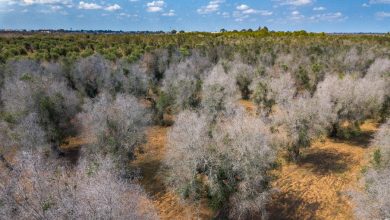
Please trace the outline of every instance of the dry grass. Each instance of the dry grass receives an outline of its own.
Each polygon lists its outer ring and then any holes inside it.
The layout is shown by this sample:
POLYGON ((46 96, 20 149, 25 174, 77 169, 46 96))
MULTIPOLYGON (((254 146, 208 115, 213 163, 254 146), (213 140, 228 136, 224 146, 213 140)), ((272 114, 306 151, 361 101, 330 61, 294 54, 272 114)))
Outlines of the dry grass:
POLYGON ((147 134, 147 144, 143 147, 142 152, 137 153, 137 158, 134 165, 140 168, 142 177, 141 184, 144 187, 148 194, 152 196, 153 203, 157 209, 160 219, 209 219, 212 217, 212 213, 203 202, 197 205, 185 203, 170 189, 164 184, 164 177, 166 176, 162 167, 162 162, 164 158, 166 149, 165 146, 168 127, 159 126, 155 126, 148 129, 147 134))
POLYGON ((377 128, 377 124, 369 122, 362 125, 362 135, 353 140, 345 141, 341 140, 327 139, 313 143, 312 147, 304 151, 302 160, 299 164, 287 163, 283 164, 280 168, 274 172, 276 179, 272 184, 278 191, 274 196, 270 205, 271 219, 353 219, 352 206, 351 202, 346 193, 348 191, 356 187, 363 168, 369 163, 369 159, 372 149, 366 147, 373 133, 377 128))
POLYGON ((91 144, 96 142, 97 141, 96 138, 92 137, 93 136, 88 137, 84 137, 81 136, 77 137, 70 137, 65 140, 65 143, 60 146, 60 149, 66 151, 79 149, 81 147, 85 145, 91 144))
POLYGON ((256 113, 256 106, 249 100, 241 100, 243 99, 239 100, 239 104, 244 107, 247 112, 253 115, 257 114, 256 113))

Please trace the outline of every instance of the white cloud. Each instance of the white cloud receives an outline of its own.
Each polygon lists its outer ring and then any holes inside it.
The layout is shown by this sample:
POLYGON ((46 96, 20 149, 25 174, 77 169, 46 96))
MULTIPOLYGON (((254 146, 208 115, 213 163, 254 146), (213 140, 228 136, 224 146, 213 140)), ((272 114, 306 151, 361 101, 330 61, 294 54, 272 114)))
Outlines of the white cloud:
POLYGON ((197 9, 197 12, 200 14, 209 14, 215 12, 217 12, 219 10, 220 6, 220 4, 224 2, 224 0, 212 0, 214 1, 210 1, 207 6, 202 6, 201 8, 197 9))
POLYGON ((27 5, 38 4, 57 4, 66 2, 69 3, 69 1, 55 0, 22 0, 21 3, 23 3, 27 5))
POLYGON ((247 10, 251 8, 247 5, 243 4, 240 5, 235 8, 238 10, 247 10))
POLYGON ((273 14, 273 12, 272 11, 264 10, 260 10, 259 13, 260 15, 265 16, 269 16, 273 14))
POLYGON ((326 8, 321 6, 319 7, 314 7, 313 10, 316 11, 322 11, 326 10, 326 8))
POLYGON ((138 17, 138 15, 137 14, 133 14, 123 13, 123 12, 119 14, 118 17, 119 18, 133 18, 133 19, 138 17))
POLYGON ((229 18, 230 16, 231 15, 227 12, 224 12, 220 14, 225 18, 229 18))
POLYGON ((298 11, 294 11, 290 14, 295 15, 299 15, 301 13, 298 11))
POLYGON ((116 11, 121 9, 121 6, 117 4, 113 4, 115 5, 110 5, 104 8, 104 10, 109 11, 116 11))
POLYGON ((347 19, 346 15, 345 17, 341 12, 337 12, 333 13, 327 13, 314 15, 310 17, 310 20, 315 21, 329 21, 327 22, 336 21, 341 21, 347 19))
POLYGON ((117 4, 110 5, 104 6, 94 3, 89 3, 82 1, 80 1, 78 7, 79 9, 88 10, 102 10, 111 11, 116 11, 121 9, 121 6, 117 4))
POLYGON ((91 10, 95 10, 104 8, 102 6, 95 3, 88 3, 81 1, 80 0, 78 8, 80 9, 91 10))
POLYGON ((245 20, 248 18, 250 18, 250 15, 255 15, 255 14, 263 16, 269 16, 273 14, 271 11, 263 10, 257 10, 252 8, 247 5, 243 4, 236 6, 236 11, 233 12, 233 17, 236 19, 234 20, 240 22, 245 20))
POLYGON ((72 0, 0 0, 0 5, 4 3, 5 3, 8 5, 15 5, 17 4, 21 6, 28 6, 37 4, 44 5, 64 5, 68 6, 69 5, 73 5, 72 0))
POLYGON ((280 2, 280 5, 286 5, 301 6, 310 4, 314 1, 312 0, 274 0, 280 2))
POLYGON ((170 11, 162 14, 163 16, 167 16, 170 17, 175 16, 175 11, 173 10, 168 10, 170 11))
POLYGON ((372 4, 390 4, 390 0, 370 0, 369 3, 372 4))
POLYGON ((291 12, 291 16, 290 19, 293 20, 297 21, 301 20, 305 18, 305 16, 300 13, 300 12, 296 10, 291 12))
POLYGON ((158 12, 163 10, 163 5, 164 7, 165 3, 163 0, 159 0, 155 1, 149 2, 146 4, 147 8, 146 10, 149 12, 158 12))
POLYGON ((385 12, 381 11, 383 12, 378 12, 375 14, 377 18, 383 19, 384 18, 390 18, 390 12, 385 12))
POLYGON ((243 4, 238 6, 235 8, 239 11, 236 11, 236 15, 243 14, 259 14, 263 16, 267 16, 272 15, 272 12, 265 10, 257 10, 250 7, 247 5, 243 4))

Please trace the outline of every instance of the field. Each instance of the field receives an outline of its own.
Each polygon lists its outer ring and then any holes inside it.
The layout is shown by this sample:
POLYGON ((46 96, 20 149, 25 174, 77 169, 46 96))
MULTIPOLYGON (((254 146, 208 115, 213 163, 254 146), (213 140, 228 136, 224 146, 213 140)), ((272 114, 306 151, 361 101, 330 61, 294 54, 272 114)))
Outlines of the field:
POLYGON ((389 195, 390 149, 389 143, 390 69, 390 39, 388 35, 329 35, 324 33, 290 32, 276 32, 260 29, 256 31, 214 33, 192 33, 133 35, 12 33, 0 35, 0 215, 7 219, 290 219, 384 219, 390 217, 389 195))

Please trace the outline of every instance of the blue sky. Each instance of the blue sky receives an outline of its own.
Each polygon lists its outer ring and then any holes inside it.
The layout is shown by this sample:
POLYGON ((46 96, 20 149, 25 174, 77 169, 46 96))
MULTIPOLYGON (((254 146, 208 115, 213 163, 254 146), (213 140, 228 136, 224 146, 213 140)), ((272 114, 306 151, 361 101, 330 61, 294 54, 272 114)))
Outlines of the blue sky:
POLYGON ((255 29, 260 26, 266 26, 270 29, 287 31, 304 29, 308 31, 319 32, 390 32, 390 0, 121 0, 0 0, 0 29, 38 29, 42 28, 59 29, 89 29, 132 30, 169 30, 173 29, 191 31, 218 31, 222 28, 230 30, 236 29, 251 28, 255 29))

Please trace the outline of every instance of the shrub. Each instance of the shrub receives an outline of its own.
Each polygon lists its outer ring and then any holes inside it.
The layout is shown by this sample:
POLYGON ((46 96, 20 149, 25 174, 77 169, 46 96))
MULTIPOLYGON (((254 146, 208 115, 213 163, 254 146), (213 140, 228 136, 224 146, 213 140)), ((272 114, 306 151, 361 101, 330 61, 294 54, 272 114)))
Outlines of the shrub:
POLYGON ((378 130, 372 143, 372 146, 379 148, 374 154, 374 162, 376 162, 375 167, 369 169, 364 175, 362 181, 365 191, 363 192, 353 192, 352 194, 355 204, 355 217, 363 219, 385 219, 390 217, 390 192, 389 188, 390 180, 390 134, 390 121, 388 120, 378 130))
POLYGON ((236 84, 241 94, 241 98, 244 99, 249 99, 251 92, 249 88, 250 85, 255 76, 255 72, 252 66, 245 64, 241 63, 240 61, 234 60, 234 61, 227 63, 227 68, 226 72, 228 72, 230 76, 235 78, 236 82, 236 84))
POLYGON ((237 79, 237 84, 241 93, 241 95, 242 99, 246 100, 249 99, 250 95, 249 84, 250 86, 251 80, 248 76, 242 75, 238 75, 236 81, 237 79))
POLYGON ((190 109, 196 107, 200 104, 201 98, 200 92, 201 92, 202 79, 205 74, 205 71, 210 67, 210 62, 204 57, 202 57, 195 52, 191 57, 180 63, 171 65, 170 68, 165 71, 164 76, 162 88, 163 92, 174 99, 173 108, 177 111, 186 109, 190 109))
POLYGON ((291 103, 294 97, 296 92, 296 88, 294 85, 294 81, 290 74, 282 74, 276 78, 261 78, 253 82, 251 86, 253 93, 251 98, 257 106, 259 111, 267 114, 271 113, 272 108, 275 104, 282 108, 287 106, 291 103))
POLYGON ((383 124, 382 124, 376 134, 373 142, 372 145, 375 146, 379 148, 380 156, 380 163, 385 166, 390 165, 390 121, 389 119, 383 124))
POLYGON ((78 117, 82 122, 85 135, 92 135, 97 138, 98 142, 96 146, 94 144, 90 149, 91 151, 106 154, 108 153, 115 156, 119 160, 133 159, 134 155, 134 151, 144 140, 144 132, 145 126, 148 122, 149 118, 145 110, 134 97, 123 94, 118 94, 114 100, 110 95, 103 93, 96 100, 85 104, 83 112, 78 115, 78 117))
POLYGON ((125 94, 126 93, 128 93, 137 97, 144 96, 147 94, 148 86, 148 81, 151 79, 148 79, 146 75, 140 70, 138 65, 132 65, 128 68, 122 68, 122 73, 124 77, 117 80, 118 82, 119 80, 122 82, 125 94))
POLYGON ((390 188, 388 187, 390 183, 390 169, 386 169, 382 170, 369 169, 364 175, 362 182, 365 183, 365 192, 353 192, 351 193, 353 200, 355 204, 354 209, 354 213, 357 219, 385 219, 390 217, 390 188))
POLYGON ((127 181, 119 178, 110 160, 103 158, 93 162, 83 160, 75 167, 71 168, 56 161, 47 161, 41 158, 34 153, 26 151, 16 156, 13 169, 0 173, 0 185, 1 205, 0 212, 1 216, 7 219, 119 219, 157 219, 156 213, 141 187, 131 181, 127 181), (94 167, 93 171, 90 167, 94 167))
POLYGON ((31 114, 35 114, 40 126, 44 129, 48 140, 56 145, 60 144, 66 137, 75 133, 75 126, 70 122, 79 110, 79 99, 74 92, 68 88, 64 82, 54 76, 41 73, 14 75, 6 78, 6 82, 4 87, 1 92, 3 104, 3 114, 8 116, 4 119, 15 124, 19 124, 26 117, 31 114))
POLYGON ((373 155, 374 157, 375 167, 369 169, 364 174, 362 181, 365 191, 363 192, 352 192, 353 199, 355 203, 355 216, 360 219, 385 219, 390 217, 390 190, 389 186, 390 182, 390 122, 388 119, 378 130, 372 143, 373 146, 378 148, 373 155))
POLYGON ((281 144, 287 147, 290 158, 295 161, 299 160, 301 148, 305 148, 310 147, 311 141, 326 133, 329 123, 328 106, 324 105, 315 99, 307 96, 303 96, 293 99, 288 106, 283 107, 276 113, 272 117, 272 121, 275 127, 279 127, 281 131, 286 133, 287 138, 283 140, 281 144))
POLYGON ((386 89, 386 82, 381 78, 366 77, 361 78, 348 75, 340 79, 338 76, 327 76, 324 81, 319 84, 315 96, 318 99, 323 103, 326 102, 330 103, 334 121, 332 121, 333 127, 332 134, 341 134, 340 130, 344 122, 348 122, 352 126, 359 126, 359 123, 368 118, 378 118, 385 99, 386 89))
POLYGON ((382 77, 386 75, 390 74, 390 61, 389 59, 377 58, 370 66, 367 72, 367 75, 373 77, 382 77))
POLYGON ((93 98, 97 96, 99 92, 103 91, 109 88, 108 86, 109 79, 111 74, 111 70, 109 64, 102 56, 98 55, 94 55, 89 57, 81 59, 75 64, 74 68, 71 73, 71 84, 74 84, 79 91, 85 94, 89 97, 93 98))
POLYGON ((223 69, 222 65, 218 64, 218 65, 214 67, 205 80, 202 89, 202 102, 201 104, 203 109, 207 115, 210 119, 216 118, 219 112, 223 112, 227 106, 231 106, 239 97, 238 92, 234 78, 227 74, 223 69))
POLYGON ((266 173, 274 159, 274 150, 269 146, 267 129, 262 121, 251 117, 242 112, 244 110, 238 110, 229 117, 219 117, 215 123, 210 123, 206 116, 191 112, 184 112, 179 115, 175 124, 168 136, 168 150, 166 162, 170 169, 170 183, 181 192, 182 196, 192 199, 207 197, 212 207, 218 209, 223 207, 229 208, 230 217, 236 219, 244 219, 251 216, 266 216, 265 206, 268 194, 268 178, 266 173))

